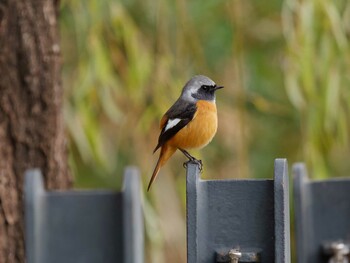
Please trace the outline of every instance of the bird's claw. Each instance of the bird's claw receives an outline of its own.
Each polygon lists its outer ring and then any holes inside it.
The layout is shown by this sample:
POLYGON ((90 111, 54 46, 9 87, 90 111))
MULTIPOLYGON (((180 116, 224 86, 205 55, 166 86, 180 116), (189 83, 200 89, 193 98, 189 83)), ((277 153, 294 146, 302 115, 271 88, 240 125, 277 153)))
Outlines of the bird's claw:
POLYGON ((183 163, 183 167, 187 169, 189 163, 193 163, 197 165, 201 173, 203 169, 203 165, 202 160, 192 159, 191 160, 187 160, 189 161, 183 163))

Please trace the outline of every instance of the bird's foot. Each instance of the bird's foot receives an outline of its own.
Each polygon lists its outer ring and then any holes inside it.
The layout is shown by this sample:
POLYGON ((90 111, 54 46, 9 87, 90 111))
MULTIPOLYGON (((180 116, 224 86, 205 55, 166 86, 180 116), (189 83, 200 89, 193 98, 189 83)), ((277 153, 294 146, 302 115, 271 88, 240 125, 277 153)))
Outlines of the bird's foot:
POLYGON ((194 158, 189 160, 188 161, 183 163, 183 167, 187 169, 189 163, 193 163, 197 165, 201 173, 203 169, 203 165, 202 160, 199 160, 194 158))
POLYGON ((184 168, 187 168, 189 162, 190 163, 194 163, 198 165, 200 171, 202 172, 203 166, 203 165, 202 161, 197 159, 188 153, 186 150, 179 148, 179 150, 190 160, 186 162, 183 165, 184 168))

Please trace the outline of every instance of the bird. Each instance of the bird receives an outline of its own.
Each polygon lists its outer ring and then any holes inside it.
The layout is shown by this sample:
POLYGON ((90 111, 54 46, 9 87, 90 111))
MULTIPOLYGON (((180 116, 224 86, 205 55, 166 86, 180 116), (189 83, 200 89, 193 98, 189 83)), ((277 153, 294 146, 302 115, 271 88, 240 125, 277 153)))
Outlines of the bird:
POLYGON ((223 86, 219 86, 211 79, 203 75, 196 75, 189 80, 184 86, 180 96, 162 117, 160 123, 160 133, 157 144, 153 152, 154 153, 160 148, 160 154, 148 186, 147 191, 149 191, 152 184, 156 178, 161 168, 178 149, 189 159, 184 165, 185 168, 188 162, 196 162, 202 171, 202 162, 191 155, 187 150, 194 149, 200 149, 207 145, 213 138, 216 133, 218 124, 216 102, 216 98, 215 94, 217 90, 223 88, 223 86))

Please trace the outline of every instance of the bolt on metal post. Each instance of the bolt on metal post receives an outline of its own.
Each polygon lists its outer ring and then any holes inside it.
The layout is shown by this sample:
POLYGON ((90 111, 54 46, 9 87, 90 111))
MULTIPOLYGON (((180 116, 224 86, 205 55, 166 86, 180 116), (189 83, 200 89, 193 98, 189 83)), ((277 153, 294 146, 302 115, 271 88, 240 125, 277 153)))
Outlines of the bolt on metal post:
POLYGON ((242 254, 238 249, 231 249, 228 254, 230 259, 230 263, 238 263, 240 258, 241 258, 242 254))
POLYGON ((332 246, 331 246, 334 252, 334 256, 331 258, 329 262, 332 263, 347 263, 349 262, 346 256, 349 254, 349 247, 343 243, 333 243, 332 246))
POLYGON ((328 255, 331 255, 331 258, 329 259, 329 263, 349 263, 349 261, 348 257, 350 253, 350 250, 349 245, 339 241, 337 242, 333 242, 325 244, 323 248, 325 252, 327 252, 328 255))

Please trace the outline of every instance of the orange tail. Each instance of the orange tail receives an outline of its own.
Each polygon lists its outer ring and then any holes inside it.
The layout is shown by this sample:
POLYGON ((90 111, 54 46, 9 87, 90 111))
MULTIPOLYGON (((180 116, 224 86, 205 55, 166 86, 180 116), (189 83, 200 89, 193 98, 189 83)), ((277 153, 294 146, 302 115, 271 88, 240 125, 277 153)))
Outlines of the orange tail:
POLYGON ((153 182, 157 176, 161 167, 165 164, 168 159, 173 155, 176 150, 176 148, 169 146, 166 144, 164 144, 161 148, 160 155, 154 170, 147 189, 148 192, 153 182))

